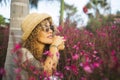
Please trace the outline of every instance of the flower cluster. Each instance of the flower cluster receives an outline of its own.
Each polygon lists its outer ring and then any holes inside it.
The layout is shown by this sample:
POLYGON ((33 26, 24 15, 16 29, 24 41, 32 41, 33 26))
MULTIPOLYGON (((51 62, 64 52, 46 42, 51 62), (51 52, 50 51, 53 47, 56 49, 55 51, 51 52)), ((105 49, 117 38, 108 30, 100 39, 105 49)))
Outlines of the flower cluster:
MULTIPOLYGON (((95 31, 94 33, 90 31, 85 28, 84 29, 80 29, 74 26, 71 26, 67 24, 65 24, 63 29, 60 25, 58 28, 59 32, 60 30, 60 34, 58 33, 60 35, 64 36, 64 37, 66 40, 65 46, 65 50, 64 51, 60 51, 56 56, 58 56, 59 60, 58 68, 57 71, 54 72, 54 76, 55 76, 63 80, 119 80, 120 78, 119 76, 120 72, 120 28, 119 26, 114 24, 109 26, 103 26, 95 31)), ((13 54, 13 55, 17 55, 14 59, 14 63, 18 65, 18 69, 17 67, 14 71, 17 75, 16 80, 21 80, 21 70, 22 70, 19 63, 21 58, 21 52, 19 52, 19 50, 21 47, 21 45, 19 44, 15 44, 15 47, 10 51, 15 52, 17 52, 17 54, 13 54)), ((42 78, 42 76, 45 76, 46 78, 43 79, 47 80, 50 80, 50 78, 48 78, 46 76, 46 73, 43 73, 43 75, 39 76, 41 80, 42 78)), ((2 68, 0 68, 0 74, 5 74, 5 70, 2 68)), ((43 54, 53 57, 52 56, 49 51, 47 51, 43 54)), ((30 66, 30 70, 32 71, 34 70, 34 66, 30 66)), ((33 77, 30 77, 29 80, 37 80, 33 77)), ((36 71, 35 69, 34 74, 36 74, 37 75, 39 71, 36 71)))
POLYGON ((119 76, 120 72, 120 27, 116 25, 106 26, 100 28, 96 30, 97 31, 93 33, 84 28, 85 29, 79 29, 73 26, 69 27, 68 25, 65 25, 64 29, 60 28, 61 26, 57 28, 61 30, 61 35, 66 37, 67 41, 66 42, 66 47, 64 51, 60 54, 60 62, 58 68, 58 70, 62 72, 64 77, 63 80, 119 80, 120 78, 119 76))

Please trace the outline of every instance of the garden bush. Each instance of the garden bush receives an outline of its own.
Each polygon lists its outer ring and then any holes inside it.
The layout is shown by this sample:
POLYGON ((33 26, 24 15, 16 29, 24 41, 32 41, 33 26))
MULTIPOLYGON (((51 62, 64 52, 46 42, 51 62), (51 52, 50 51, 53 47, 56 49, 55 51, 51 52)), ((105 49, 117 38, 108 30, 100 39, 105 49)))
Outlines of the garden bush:
MULTIPOLYGON (((65 23, 64 28, 63 29, 60 25, 57 29, 61 32, 57 34, 64 36, 66 40, 65 45, 65 49, 64 51, 60 51, 60 61, 59 59, 58 70, 53 74, 59 77, 63 80, 120 80, 120 41, 120 28, 119 26, 115 24, 103 26, 99 28, 93 33, 85 28, 79 29, 81 28, 78 28, 74 25, 69 25, 69 23, 65 23)), ((19 67, 21 59, 21 55, 19 54, 17 54, 19 58, 15 57, 14 61, 18 66, 19 67)), ((16 79, 20 80, 20 74, 21 68, 17 68, 16 67, 15 71, 18 75, 16 79)), ((13 49, 13 51, 17 51, 17 50, 22 47, 18 44, 17 43, 13 49)), ((30 80, 35 80, 32 78, 30 78, 30 80)))
POLYGON ((2 76, 4 72, 4 65, 7 51, 8 42, 8 38, 9 34, 8 36, 9 32, 9 27, 4 27, 0 26, 0 80, 2 79, 2 76))
POLYGON ((101 28, 95 29, 97 30, 93 33, 90 31, 84 28, 82 29, 78 29, 77 27, 73 26, 69 26, 65 24, 64 28, 63 30, 61 26, 58 28, 61 33, 66 39, 66 47, 64 51, 63 50, 60 56, 60 61, 58 67, 58 71, 63 77, 63 79, 61 80, 120 80, 120 26, 114 24, 105 26, 101 26, 101 28))

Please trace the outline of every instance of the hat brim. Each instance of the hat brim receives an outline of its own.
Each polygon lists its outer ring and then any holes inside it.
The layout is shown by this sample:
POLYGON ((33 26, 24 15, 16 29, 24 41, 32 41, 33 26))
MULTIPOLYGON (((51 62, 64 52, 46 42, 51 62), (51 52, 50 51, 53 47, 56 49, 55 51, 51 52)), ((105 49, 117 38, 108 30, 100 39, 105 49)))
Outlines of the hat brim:
POLYGON ((24 26, 24 31, 23 29, 24 32, 22 36, 22 40, 24 41, 29 37, 31 33, 38 24, 45 19, 50 18, 51 18, 51 16, 47 14, 43 13, 42 14, 34 13, 29 15, 24 19, 22 26, 22 29, 24 26))

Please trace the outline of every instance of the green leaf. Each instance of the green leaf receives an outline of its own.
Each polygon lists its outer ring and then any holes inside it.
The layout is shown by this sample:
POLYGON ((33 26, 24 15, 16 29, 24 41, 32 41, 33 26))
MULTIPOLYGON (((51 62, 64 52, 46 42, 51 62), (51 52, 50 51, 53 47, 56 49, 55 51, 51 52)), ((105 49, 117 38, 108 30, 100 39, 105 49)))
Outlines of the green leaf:
POLYGON ((5 19, 1 14, 0 17, 0 24, 5 24, 5 19))
POLYGON ((86 6, 88 9, 91 9, 92 7, 91 3, 87 3, 86 6))

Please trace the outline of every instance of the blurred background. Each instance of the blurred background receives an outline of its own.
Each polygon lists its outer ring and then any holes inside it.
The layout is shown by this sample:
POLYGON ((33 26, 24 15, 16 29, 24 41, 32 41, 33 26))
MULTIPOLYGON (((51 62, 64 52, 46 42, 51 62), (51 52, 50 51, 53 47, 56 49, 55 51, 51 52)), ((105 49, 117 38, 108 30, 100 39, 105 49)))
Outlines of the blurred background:
MULTIPOLYGON (((91 4, 92 0, 73 0, 75 1, 71 0, 64 0, 64 2, 66 5, 65 4, 64 20, 67 19, 65 18, 69 16, 67 15, 71 13, 72 14, 71 18, 73 19, 71 20, 76 20, 78 22, 79 26, 79 27, 87 25, 88 20, 88 18, 89 20, 88 15, 84 14, 84 13, 83 9, 86 5, 88 9, 89 8, 87 12, 87 14, 91 14, 91 12, 94 16, 95 14, 95 5, 91 7, 89 5, 90 2, 91 4)), ((48 13, 52 16, 55 23, 56 24, 58 25, 59 24, 60 10, 60 1, 62 0, 35 0, 37 1, 33 1, 33 5, 30 5, 30 13, 33 12, 37 12, 41 13, 44 12, 48 13)), ((98 1, 104 1, 103 3, 103 5, 105 1, 106 4, 101 6, 99 6, 101 5, 96 3, 98 7, 99 12, 103 15, 114 14, 112 15, 119 14, 120 10, 120 4, 119 6, 120 0, 95 0, 98 1)), ((1 0, 0 9, 0 15, 7 19, 11 18, 10 17, 10 1, 12 0, 1 0)))
POLYGON ((66 49, 62 52, 59 65, 58 68, 58 76, 64 80, 120 80, 120 27, 120 0, 0 0, 0 80, 2 79, 2 76, 6 74, 6 67, 4 66, 11 66, 11 49, 15 48, 17 47, 15 47, 17 43, 21 42, 20 38, 22 34, 21 27, 20 29, 21 22, 26 15, 33 12, 43 13, 47 13, 51 15, 53 19, 53 20, 61 34, 59 34, 63 36, 67 39, 66 44, 66 49))

